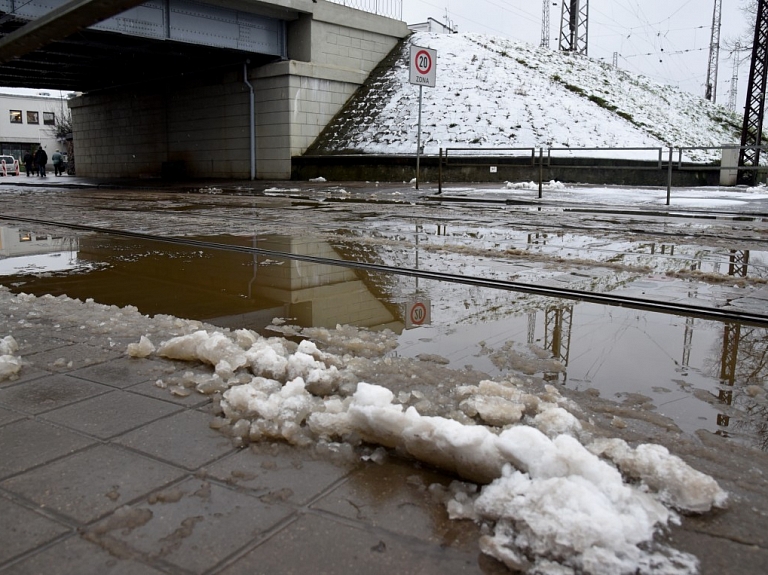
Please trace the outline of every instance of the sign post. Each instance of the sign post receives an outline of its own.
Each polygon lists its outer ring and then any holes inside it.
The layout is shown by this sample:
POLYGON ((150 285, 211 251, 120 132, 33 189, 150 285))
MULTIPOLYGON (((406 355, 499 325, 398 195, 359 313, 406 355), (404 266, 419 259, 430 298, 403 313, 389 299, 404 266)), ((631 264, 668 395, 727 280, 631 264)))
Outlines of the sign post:
POLYGON ((435 87, 436 83, 436 73, 437 51, 412 45, 410 49, 410 75, 409 82, 419 86, 419 102, 418 123, 417 146, 416 177, 416 189, 419 189, 420 158, 421 152, 421 126, 423 91, 423 86, 435 87))

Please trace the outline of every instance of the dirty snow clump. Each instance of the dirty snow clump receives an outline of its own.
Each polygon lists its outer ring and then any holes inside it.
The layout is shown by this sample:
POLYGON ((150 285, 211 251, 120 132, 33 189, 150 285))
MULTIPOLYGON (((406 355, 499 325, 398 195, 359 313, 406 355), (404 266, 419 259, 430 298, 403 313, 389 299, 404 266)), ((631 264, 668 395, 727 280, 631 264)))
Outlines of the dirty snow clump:
POLYGON ((22 361, 20 357, 13 355, 18 349, 18 344, 14 338, 10 335, 0 339, 0 381, 16 377, 22 366, 22 361))
POLYGON ((145 336, 141 336, 139 343, 132 343, 128 345, 127 352, 129 356, 137 358, 145 358, 152 354, 156 349, 150 340, 145 336))
MULTIPOLYGON (((507 189, 532 190, 538 190, 539 184, 536 182, 530 181, 532 182, 506 182, 505 187, 507 189)), ((543 188, 550 190, 560 190, 565 189, 565 185, 563 183, 553 180, 543 183, 543 188)))

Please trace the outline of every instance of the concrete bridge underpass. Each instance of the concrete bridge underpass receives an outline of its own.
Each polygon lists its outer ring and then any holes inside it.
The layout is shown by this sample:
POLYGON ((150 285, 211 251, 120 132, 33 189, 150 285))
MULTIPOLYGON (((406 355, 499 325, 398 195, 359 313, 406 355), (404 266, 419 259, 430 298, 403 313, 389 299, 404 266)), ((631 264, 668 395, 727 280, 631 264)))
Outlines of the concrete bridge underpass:
POLYGON ((173 176, 284 179, 291 177, 291 157, 302 154, 368 75, 408 32, 406 25, 397 20, 323 0, 149 0, 137 5, 136 0, 0 0, 0 85, 77 91, 85 94, 71 101, 77 174, 96 177, 173 176))

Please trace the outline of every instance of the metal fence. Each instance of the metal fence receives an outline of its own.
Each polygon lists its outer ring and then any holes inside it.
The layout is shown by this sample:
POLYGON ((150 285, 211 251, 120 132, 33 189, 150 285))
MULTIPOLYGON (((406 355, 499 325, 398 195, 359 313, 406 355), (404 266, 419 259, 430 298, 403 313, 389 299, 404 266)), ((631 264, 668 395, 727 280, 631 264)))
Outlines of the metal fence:
POLYGON ((754 179, 761 173, 765 174, 768 170, 765 160, 768 153, 768 146, 743 146, 727 145, 719 147, 708 147, 588 148, 440 148, 438 164, 438 186, 441 193, 443 182, 443 169, 450 167, 487 165, 494 166, 511 159, 520 165, 538 168, 539 197, 542 197, 544 171, 551 169, 591 169, 595 167, 594 159, 610 159, 614 164, 600 164, 600 170, 657 171, 666 175, 667 191, 667 206, 670 202, 673 171, 721 172, 721 182, 725 174, 733 180, 754 179), (746 149, 754 150, 763 155, 763 164, 756 166, 738 166, 739 152, 746 149), (722 159, 705 162, 691 162, 684 159, 691 152, 722 152, 722 159))
POLYGON ((398 20, 402 20, 402 0, 328 0, 328 1, 363 11, 398 20))

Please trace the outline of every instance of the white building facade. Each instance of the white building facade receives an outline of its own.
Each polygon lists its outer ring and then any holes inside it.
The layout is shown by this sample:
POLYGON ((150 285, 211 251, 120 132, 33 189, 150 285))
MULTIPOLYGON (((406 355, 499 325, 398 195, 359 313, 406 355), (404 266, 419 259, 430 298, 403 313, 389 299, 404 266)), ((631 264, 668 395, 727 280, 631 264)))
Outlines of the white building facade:
MULTIPOLYGON (((65 112, 67 104, 65 99, 44 94, 36 95, 25 95, 11 92, 6 93, 0 87, 0 154, 12 156, 22 164, 24 154, 28 151, 34 153, 36 149, 42 145, 49 157, 57 150, 65 151, 66 145, 57 141, 55 135, 56 122, 65 112)), ((13 92, 21 92, 21 90, 13 90, 13 92)))

